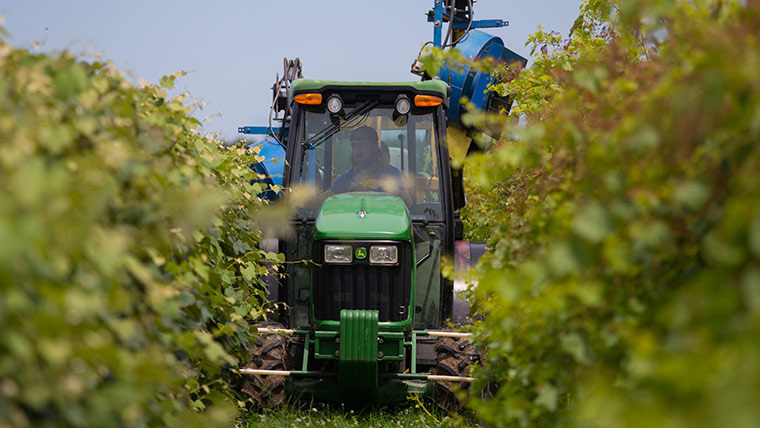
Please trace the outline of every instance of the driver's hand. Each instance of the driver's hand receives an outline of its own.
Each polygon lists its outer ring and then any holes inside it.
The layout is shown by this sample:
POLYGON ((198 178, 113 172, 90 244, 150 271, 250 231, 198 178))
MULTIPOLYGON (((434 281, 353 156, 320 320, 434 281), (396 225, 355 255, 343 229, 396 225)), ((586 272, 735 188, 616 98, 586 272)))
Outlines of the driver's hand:
POLYGON ((368 190, 381 190, 381 184, 379 180, 373 179, 367 179, 362 182, 361 187, 368 190))

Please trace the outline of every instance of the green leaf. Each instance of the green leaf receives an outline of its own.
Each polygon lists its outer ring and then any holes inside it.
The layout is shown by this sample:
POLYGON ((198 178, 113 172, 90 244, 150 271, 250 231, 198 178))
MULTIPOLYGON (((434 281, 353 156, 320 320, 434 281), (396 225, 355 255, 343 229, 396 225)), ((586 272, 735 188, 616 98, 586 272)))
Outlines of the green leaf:
POLYGON ((594 243, 602 242, 610 233, 612 229, 612 222, 611 217, 606 209, 600 204, 596 202, 592 202, 584 205, 576 215, 573 224, 573 229, 578 235, 587 240, 594 243))
POLYGON ((557 408, 559 394, 556 388, 550 384, 545 384, 540 385, 537 389, 538 394, 534 402, 538 405, 544 406, 546 408, 550 411, 555 411, 557 408))
POLYGON ((701 183, 694 181, 688 181, 677 186, 674 191, 674 197, 677 202, 691 209, 698 209, 706 202, 709 196, 708 190, 701 183))
POLYGON ((660 137, 657 131, 651 126, 646 125, 639 128, 630 138, 630 143, 632 148, 639 151, 655 148, 660 144, 660 137))
POLYGON ((57 72, 54 77, 53 82, 56 94, 60 99, 67 99, 78 93, 87 86, 87 73, 83 67, 79 64, 74 63, 67 68, 57 72))
POLYGON ((713 263, 721 265, 736 266, 743 262, 746 256, 742 247, 738 246, 724 238, 719 231, 714 231, 707 234, 703 241, 704 253, 707 259, 713 263))
POLYGON ((560 336, 560 343, 562 350, 571 355, 575 360, 577 362, 581 364, 589 364, 591 361, 585 341, 579 334, 574 332, 575 333, 564 334, 560 336))
POLYGON ((73 141, 74 133, 70 126, 64 125, 58 125, 49 130, 49 133, 44 140, 45 146, 49 149, 52 154, 58 154, 71 145, 73 141))
POLYGON ((249 280, 253 280, 257 276, 256 272, 257 270, 254 264, 252 263, 248 263, 242 270, 241 268, 241 273, 244 277, 245 279, 249 280))
POLYGON ((745 303, 752 313, 756 314, 760 314, 760 270, 756 267, 752 267, 745 272, 742 282, 742 290, 745 303))
POLYGON ((170 90, 174 88, 174 76, 164 76, 159 79, 159 83, 161 87, 165 88, 170 90))
POLYGON ((557 275, 563 275, 571 273, 575 273, 580 271, 580 262, 572 247, 566 242, 557 242, 550 245, 548 256, 548 264, 557 275))
POLYGON ((241 255, 251 251, 251 247, 246 243, 240 240, 235 240, 233 244, 233 251, 234 251, 236 255, 241 255))
POLYGON ((194 272, 200 276, 204 280, 208 281, 209 277, 210 267, 201 260, 196 258, 191 259, 191 264, 194 272))
POLYGON ((750 224, 749 231, 749 247, 752 252, 756 257, 760 257, 760 212, 757 212, 753 218, 750 224))
POLYGON ((181 306, 183 307, 191 305, 195 303, 195 297, 190 293, 186 291, 182 291, 179 295, 178 301, 181 306))

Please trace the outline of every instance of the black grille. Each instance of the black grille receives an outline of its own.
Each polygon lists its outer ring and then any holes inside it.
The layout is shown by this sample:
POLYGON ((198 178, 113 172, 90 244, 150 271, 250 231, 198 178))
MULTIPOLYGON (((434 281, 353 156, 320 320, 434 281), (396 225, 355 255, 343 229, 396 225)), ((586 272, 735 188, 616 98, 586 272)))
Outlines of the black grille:
MULTIPOLYGON (((370 265, 367 260, 355 260, 351 265, 340 265, 324 264, 322 260, 325 242, 317 242, 314 253, 316 261, 322 265, 313 267, 313 296, 315 316, 318 320, 339 320, 341 309, 363 309, 379 311, 379 321, 401 321, 407 319, 411 292, 411 251, 408 243, 396 242, 399 247, 399 264, 395 266, 378 266, 370 265)), ((369 252, 370 242, 349 242, 354 248, 365 247, 369 252)))

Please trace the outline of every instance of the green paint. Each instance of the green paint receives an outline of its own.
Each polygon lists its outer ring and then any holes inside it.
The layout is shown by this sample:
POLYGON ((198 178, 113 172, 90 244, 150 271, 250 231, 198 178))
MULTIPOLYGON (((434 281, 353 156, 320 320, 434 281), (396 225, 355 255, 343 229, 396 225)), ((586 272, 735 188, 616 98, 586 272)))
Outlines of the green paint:
MULTIPOLYGON (((317 331, 312 334, 316 354, 321 354, 324 359, 338 360, 339 372, 326 372, 321 370, 307 371, 305 363, 302 370, 293 372, 286 386, 289 395, 303 401, 314 401, 338 403, 355 402, 385 405, 406 403, 408 395, 419 395, 431 398, 433 393, 432 382, 425 380, 426 374, 408 373, 399 373, 384 370, 381 364, 383 360, 399 361, 403 359, 404 348, 411 346, 412 366, 416 365, 414 341, 417 336, 427 334, 423 331, 413 331, 411 343, 404 341, 405 333, 381 331, 384 323, 377 322, 378 311, 356 310, 343 310, 341 314, 340 331, 317 331)), ((306 344, 310 342, 308 331, 300 330, 295 333, 307 336, 306 344)), ((309 353, 308 346, 304 350, 305 357, 309 353)))
POLYGON ((337 359, 339 354, 338 331, 315 331, 314 342, 315 343, 314 354, 315 359, 337 359))
POLYGON ((378 386, 378 310, 349 310, 345 309, 340 312, 341 322, 340 332, 339 371, 339 382, 343 390, 347 393, 346 398, 350 399, 353 393, 375 394, 378 386))
POLYGON ((352 192, 330 196, 323 204, 316 220, 315 239, 320 240, 329 239, 344 240, 403 240, 412 241, 411 217, 406 205, 400 197, 378 192, 352 192))
MULTIPOLYGON (((412 327, 411 322, 411 314, 406 320, 395 322, 379 322, 379 328, 381 332, 403 332, 410 331, 412 327)), ((340 321, 328 320, 315 320, 314 326, 315 330, 330 331, 340 331, 340 321)))

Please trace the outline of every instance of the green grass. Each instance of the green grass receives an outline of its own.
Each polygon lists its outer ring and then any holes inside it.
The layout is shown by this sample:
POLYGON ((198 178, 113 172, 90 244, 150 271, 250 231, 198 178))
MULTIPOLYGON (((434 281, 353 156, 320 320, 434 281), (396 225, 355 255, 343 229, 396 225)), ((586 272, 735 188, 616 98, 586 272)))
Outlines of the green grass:
POLYGON ((412 401, 406 406, 379 408, 374 408, 363 410, 352 410, 346 407, 317 404, 300 408, 291 406, 278 410, 265 410, 260 413, 249 414, 237 427, 241 428, 268 427, 276 428, 281 427, 316 428, 326 427, 399 428, 450 428, 481 427, 480 423, 460 415, 443 411, 430 404, 417 403, 412 401))

